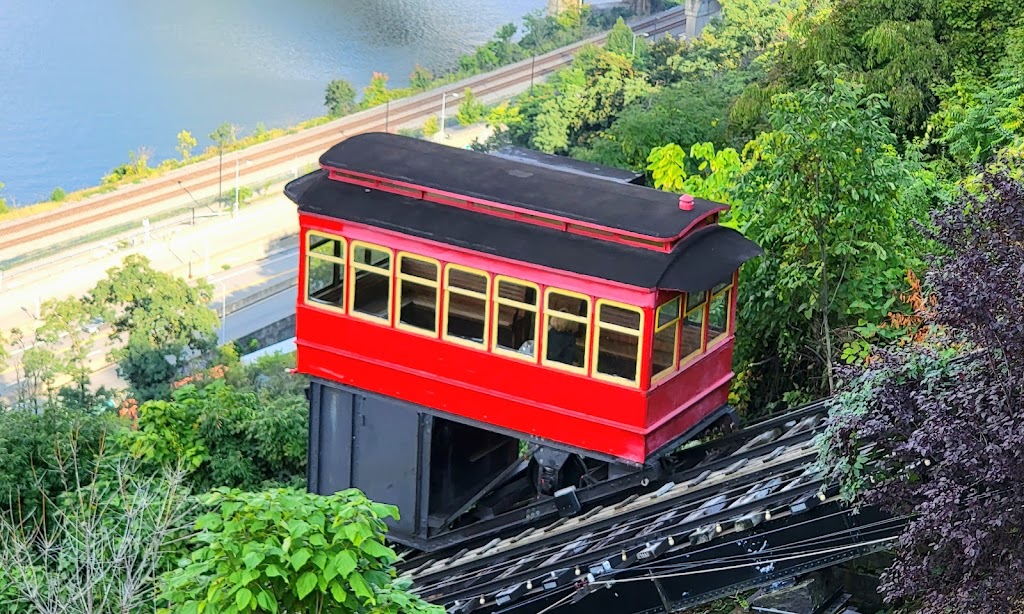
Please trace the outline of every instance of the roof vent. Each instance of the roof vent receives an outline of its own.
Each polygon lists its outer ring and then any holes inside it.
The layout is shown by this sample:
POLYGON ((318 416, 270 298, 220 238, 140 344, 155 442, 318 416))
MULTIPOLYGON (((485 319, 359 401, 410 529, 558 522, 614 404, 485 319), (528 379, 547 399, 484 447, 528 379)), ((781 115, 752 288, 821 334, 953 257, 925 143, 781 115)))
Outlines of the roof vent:
POLYGON ((693 196, 688 194, 682 194, 679 199, 679 208, 685 211, 689 211, 693 209, 693 196))

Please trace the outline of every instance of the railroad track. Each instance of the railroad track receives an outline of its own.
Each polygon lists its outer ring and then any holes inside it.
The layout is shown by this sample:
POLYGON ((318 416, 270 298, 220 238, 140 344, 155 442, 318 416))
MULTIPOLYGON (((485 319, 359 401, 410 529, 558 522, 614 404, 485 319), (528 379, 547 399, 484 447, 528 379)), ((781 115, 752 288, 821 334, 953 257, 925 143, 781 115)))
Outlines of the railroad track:
MULTIPOLYGON (((0 251, 30 244, 54 235, 142 210, 181 196, 180 184, 192 191, 210 188, 221 180, 217 161, 211 160, 108 195, 94 198, 22 220, 0 225, 0 251)), ((389 108, 383 105, 308 130, 246 149, 246 158, 252 162, 239 175, 250 177, 265 170, 318 154, 346 137, 365 132, 377 131, 423 119, 439 110, 440 104, 435 93, 430 92, 393 102, 389 108)), ((527 83, 532 79, 545 76, 570 63, 576 51, 587 44, 602 44, 608 37, 605 33, 537 57, 534 61, 526 60, 486 75, 481 75, 446 87, 453 89, 470 88, 479 98, 527 83)), ((685 12, 680 8, 636 21, 634 29, 654 35, 668 31, 686 23, 685 12)))
MULTIPOLYGON (((766 561, 808 549, 809 543, 795 543, 788 537, 760 555, 749 543, 751 530, 761 530, 757 539, 769 544, 771 531, 810 531, 809 527, 840 526, 829 538, 844 547, 812 560, 835 563, 880 547, 902 527, 899 521, 881 518, 872 530, 847 528, 849 511, 838 505, 837 488, 824 482, 816 464, 815 436, 822 430, 827 414, 827 402, 819 402, 787 415, 749 427, 732 436, 679 454, 680 467, 663 480, 612 504, 592 506, 578 515, 532 526, 515 535, 501 537, 452 553, 407 554, 400 566, 401 577, 413 580, 413 590, 429 601, 447 606, 449 612, 490 612, 515 607, 518 602, 533 603, 571 595, 573 603, 598 588, 652 574, 652 569, 696 569, 703 561, 720 559, 716 551, 741 543, 753 560, 766 561), (864 531, 881 539, 861 539, 864 531), (819 508, 820 514, 807 514, 819 508)), ((739 584, 735 583, 675 601, 681 608, 731 594, 739 584)), ((761 572, 754 579, 770 583, 774 574, 761 572)), ((796 563, 807 568, 806 560, 796 563)))

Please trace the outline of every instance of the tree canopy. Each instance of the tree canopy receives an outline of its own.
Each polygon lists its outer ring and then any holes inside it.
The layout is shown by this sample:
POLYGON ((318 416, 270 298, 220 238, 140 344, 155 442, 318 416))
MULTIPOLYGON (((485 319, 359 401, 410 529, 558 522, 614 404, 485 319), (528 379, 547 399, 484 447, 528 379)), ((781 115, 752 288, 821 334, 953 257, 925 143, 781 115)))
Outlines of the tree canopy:
POLYGON ((215 347, 217 342, 218 317, 209 307, 214 289, 202 279, 193 285, 184 280, 154 269, 145 257, 138 255, 127 256, 121 266, 110 269, 105 279, 100 280, 90 294, 89 302, 106 315, 113 328, 112 338, 124 343, 111 353, 118 365, 118 371, 131 385, 137 399, 141 401, 166 395, 173 380, 186 370, 187 363, 198 355, 215 347))

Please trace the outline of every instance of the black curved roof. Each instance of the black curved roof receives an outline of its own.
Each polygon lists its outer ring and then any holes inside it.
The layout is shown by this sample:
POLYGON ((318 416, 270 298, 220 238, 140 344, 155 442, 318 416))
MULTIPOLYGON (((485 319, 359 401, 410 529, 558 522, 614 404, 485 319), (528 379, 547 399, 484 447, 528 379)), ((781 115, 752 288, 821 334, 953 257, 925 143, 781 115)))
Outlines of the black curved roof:
POLYGON ((394 134, 374 132, 353 136, 334 146, 321 156, 320 164, 327 167, 361 173, 506 204, 660 239, 671 239, 678 236, 695 221, 725 205, 695 198, 693 210, 684 211, 679 208, 679 195, 636 185, 600 180, 578 173, 564 172, 548 166, 540 166, 394 134))
MULTIPOLYGON (((328 179, 327 171, 319 170, 290 182, 285 189, 286 196, 298 204, 300 211, 368 225, 484 253, 647 289, 660 288, 691 292, 701 291, 727 280, 744 261, 762 253, 759 247, 734 230, 719 226, 704 227, 683 240, 669 253, 614 243, 541 226, 528 224, 486 214, 328 179)), ((611 182, 590 179, 607 185, 611 182)))

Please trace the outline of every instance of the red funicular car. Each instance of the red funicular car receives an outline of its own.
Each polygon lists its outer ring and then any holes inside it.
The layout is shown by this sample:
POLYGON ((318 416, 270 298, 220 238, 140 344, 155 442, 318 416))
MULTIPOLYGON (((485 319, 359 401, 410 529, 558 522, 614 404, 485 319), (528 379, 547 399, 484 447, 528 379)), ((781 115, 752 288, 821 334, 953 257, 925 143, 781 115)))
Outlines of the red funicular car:
POLYGON ((285 191, 299 206, 302 251, 297 322, 298 370, 315 378, 311 389, 310 489, 323 493, 357 485, 373 498, 397 504, 404 514, 393 530, 398 539, 421 544, 507 483, 516 466, 531 465, 535 490, 544 495, 561 486, 579 486, 601 465, 606 477, 632 471, 685 441, 728 410, 738 268, 761 250, 739 233, 716 223, 725 205, 659 191, 567 164, 490 155, 389 134, 371 133, 347 139, 321 156, 322 169, 291 182, 285 191), (532 461, 520 457, 521 441, 534 443, 532 461))

